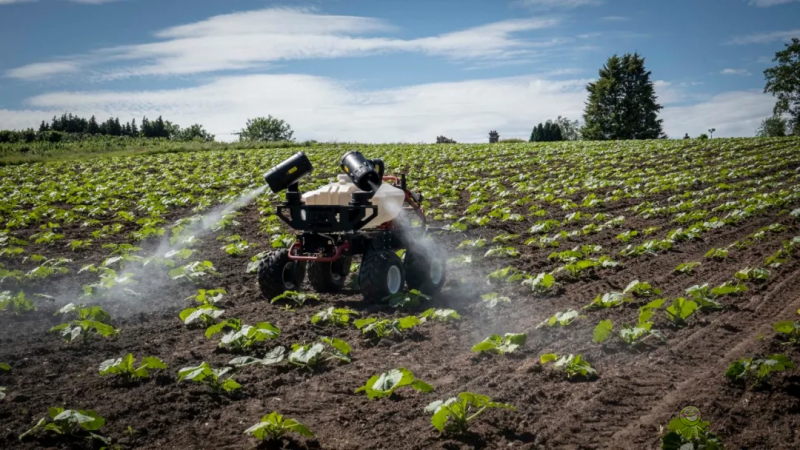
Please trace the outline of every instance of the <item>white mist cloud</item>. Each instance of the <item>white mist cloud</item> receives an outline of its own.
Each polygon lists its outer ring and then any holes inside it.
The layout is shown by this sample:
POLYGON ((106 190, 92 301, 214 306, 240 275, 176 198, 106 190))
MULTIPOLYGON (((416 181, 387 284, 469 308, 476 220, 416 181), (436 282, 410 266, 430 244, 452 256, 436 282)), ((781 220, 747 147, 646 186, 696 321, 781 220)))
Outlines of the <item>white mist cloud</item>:
POLYGON ((76 62, 59 61, 61 62, 55 62, 35 63, 8 70, 5 76, 18 79, 40 79, 52 77, 58 75, 73 74, 79 72, 80 65, 76 62))
POLYGON ((800 29, 794 29, 796 30, 780 31, 748 35, 744 36, 736 37, 728 41, 728 44, 740 45, 753 44, 760 44, 769 43, 777 41, 787 41, 794 37, 800 36, 800 29))
POLYGON ((800 1, 800 0, 750 0, 748 4, 753 5, 760 7, 769 7, 796 1, 800 1))
MULTIPOLYGON (((242 128, 248 118, 271 114, 288 121, 294 129, 299 140, 378 142, 432 142, 436 136, 445 135, 461 142, 486 142, 488 130, 497 129, 503 138, 527 138, 534 124, 560 115, 573 119, 581 118, 586 98, 585 86, 589 79, 555 80, 531 76, 422 84, 391 89, 369 90, 327 78, 305 75, 250 75, 221 77, 207 84, 189 88, 145 91, 96 91, 54 92, 30 98, 27 102, 29 109, 24 111, 0 110, 0 129, 37 126, 40 121, 66 110, 85 116, 94 114, 101 118, 113 116, 125 121, 134 118, 163 116, 183 126, 200 123, 222 140, 236 139, 231 133, 242 128)), ((686 131, 694 135, 714 127, 718 136, 751 136, 761 119, 771 114, 774 98, 756 91, 735 91, 700 100, 681 85, 660 81, 656 85, 659 100, 665 107, 661 115, 665 123, 665 131, 671 136, 682 136, 686 131)))
POLYGON ((752 75, 748 70, 744 69, 727 68, 720 71, 720 74, 725 75, 747 76, 751 76, 752 75))
MULTIPOLYGON (((570 39, 550 39, 539 41, 520 38, 518 34, 557 26, 560 22, 553 18, 535 18, 507 20, 433 36, 410 39, 402 39, 372 34, 392 31, 392 26, 384 21, 367 17, 324 15, 301 9, 273 8, 215 16, 198 22, 167 28, 156 33, 154 42, 101 49, 80 58, 84 66, 114 64, 118 67, 102 67, 103 78, 110 79, 138 76, 166 75, 170 76, 258 68, 283 61, 367 56, 385 53, 408 52, 438 56, 457 61, 472 60, 480 61, 505 60, 536 55, 536 48, 551 47, 567 43, 570 39)), ((24 71, 34 65, 13 69, 9 72, 24 71)))
POLYGON ((588 5, 597 5, 602 4, 602 0, 518 0, 518 4, 527 7, 539 9, 549 9, 554 8, 571 9, 588 5))

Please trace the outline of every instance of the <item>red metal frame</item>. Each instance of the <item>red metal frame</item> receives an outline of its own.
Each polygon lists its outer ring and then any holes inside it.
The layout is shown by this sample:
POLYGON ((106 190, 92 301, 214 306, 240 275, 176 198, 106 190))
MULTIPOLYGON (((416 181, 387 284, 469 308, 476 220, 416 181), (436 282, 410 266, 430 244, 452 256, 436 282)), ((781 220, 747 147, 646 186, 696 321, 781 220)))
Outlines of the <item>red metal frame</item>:
POLYGON ((349 250, 350 246, 349 242, 344 242, 341 246, 337 246, 335 254, 332 256, 302 256, 297 254, 296 252, 301 246, 301 242, 297 241, 290 247, 288 254, 290 260, 306 262, 333 262, 339 259, 345 251, 349 250))

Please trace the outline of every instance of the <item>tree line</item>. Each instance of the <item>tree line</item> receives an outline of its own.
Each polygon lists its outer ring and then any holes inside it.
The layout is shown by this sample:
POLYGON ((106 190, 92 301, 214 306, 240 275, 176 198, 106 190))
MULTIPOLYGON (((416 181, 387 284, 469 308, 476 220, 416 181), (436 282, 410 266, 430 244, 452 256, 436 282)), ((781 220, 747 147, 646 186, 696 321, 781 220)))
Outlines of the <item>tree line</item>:
POLYGON ((87 119, 71 113, 64 113, 60 117, 54 116, 50 122, 42 121, 37 131, 31 128, 18 131, 8 130, 0 130, 0 143, 7 142, 28 142, 41 141, 58 142, 78 136, 122 136, 134 138, 161 138, 179 141, 214 141, 215 136, 207 132, 200 123, 183 128, 176 124, 164 119, 160 116, 153 121, 144 116, 138 126, 135 119, 121 124, 119 118, 109 118, 103 122, 99 123, 94 115, 87 119))

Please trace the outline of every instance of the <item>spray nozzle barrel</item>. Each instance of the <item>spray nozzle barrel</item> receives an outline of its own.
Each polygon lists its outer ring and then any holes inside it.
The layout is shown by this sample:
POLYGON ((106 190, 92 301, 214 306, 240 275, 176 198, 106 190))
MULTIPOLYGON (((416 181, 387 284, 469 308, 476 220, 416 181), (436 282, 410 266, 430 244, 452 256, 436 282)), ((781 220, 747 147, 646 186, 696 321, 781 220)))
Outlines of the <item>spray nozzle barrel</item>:
POLYGON ((299 152, 285 160, 268 171, 264 176, 266 182, 274 193, 278 193, 299 181, 299 180, 313 171, 313 166, 307 157, 304 152, 299 152))
POLYGON ((353 182, 360 190, 371 192, 377 191, 381 184, 384 171, 384 165, 382 160, 378 159, 372 160, 368 160, 364 155, 357 151, 350 151, 343 156, 341 162, 342 170, 350 177, 353 182))

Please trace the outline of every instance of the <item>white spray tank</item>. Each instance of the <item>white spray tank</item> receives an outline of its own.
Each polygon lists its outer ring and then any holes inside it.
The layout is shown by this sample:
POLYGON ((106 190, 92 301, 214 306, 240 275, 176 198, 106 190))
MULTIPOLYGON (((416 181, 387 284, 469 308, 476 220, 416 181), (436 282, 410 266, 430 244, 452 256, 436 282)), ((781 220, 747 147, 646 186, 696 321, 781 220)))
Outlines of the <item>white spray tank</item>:
MULTIPOLYGON (((339 174, 336 182, 321 187, 315 190, 304 193, 301 198, 306 205, 348 205, 351 200, 351 194, 359 189, 353 184, 349 176, 345 174, 339 174)), ((386 183, 382 183, 370 202, 378 207, 378 216, 366 224, 363 228, 374 228, 395 218, 401 211, 406 194, 400 189, 386 183)))

